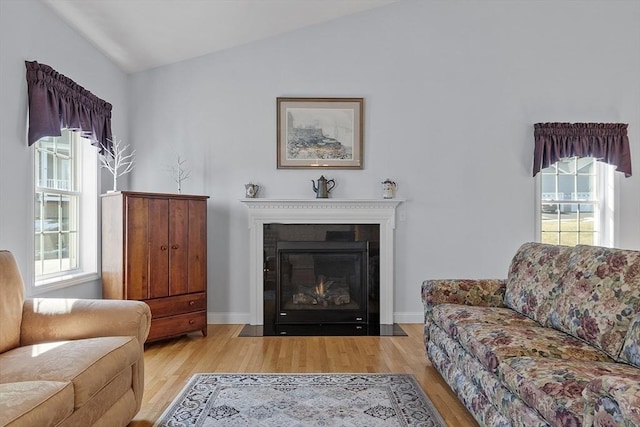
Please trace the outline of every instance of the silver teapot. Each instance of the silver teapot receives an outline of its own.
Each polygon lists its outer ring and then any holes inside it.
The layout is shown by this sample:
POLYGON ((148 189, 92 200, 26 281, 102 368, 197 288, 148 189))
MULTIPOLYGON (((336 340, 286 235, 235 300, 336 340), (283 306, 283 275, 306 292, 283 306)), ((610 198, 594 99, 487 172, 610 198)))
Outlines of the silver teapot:
POLYGON ((335 181, 332 179, 328 180, 322 175, 317 181, 317 187, 315 181, 311 180, 313 184, 313 189, 316 194, 316 198, 329 198, 329 193, 335 186, 335 181))

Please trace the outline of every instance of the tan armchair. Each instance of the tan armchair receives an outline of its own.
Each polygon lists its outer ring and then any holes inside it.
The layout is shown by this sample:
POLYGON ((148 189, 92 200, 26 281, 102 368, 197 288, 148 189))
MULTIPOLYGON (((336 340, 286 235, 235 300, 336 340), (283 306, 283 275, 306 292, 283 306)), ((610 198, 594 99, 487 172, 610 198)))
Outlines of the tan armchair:
POLYGON ((149 332, 151 316, 149 307, 144 303, 136 301, 61 299, 25 299, 23 282, 13 255, 8 251, 0 251, 0 426, 86 426, 91 425, 126 426, 141 408, 144 383, 144 370, 143 359, 144 343, 149 332))

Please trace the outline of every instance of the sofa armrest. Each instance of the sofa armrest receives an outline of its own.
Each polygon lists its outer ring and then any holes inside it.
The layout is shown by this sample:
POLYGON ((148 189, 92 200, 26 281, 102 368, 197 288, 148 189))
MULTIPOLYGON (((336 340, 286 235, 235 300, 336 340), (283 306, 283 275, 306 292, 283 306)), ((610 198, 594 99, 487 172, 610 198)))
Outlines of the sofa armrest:
POLYGON ((585 403, 584 412, 585 425, 614 425, 627 427, 640 426, 640 369, 637 375, 627 376, 605 376, 593 379, 582 392, 585 403))
POLYGON ((504 306, 504 298, 506 286, 506 280, 500 279, 482 279, 478 280, 468 279, 456 279, 454 280, 427 280, 423 282, 422 289, 422 299, 425 307, 432 307, 438 304, 448 303, 481 306, 501 307, 504 306))
POLYGON ((498 279, 483 279, 479 280, 465 279, 457 279, 453 280, 427 280, 422 283, 422 299, 425 311, 425 320, 428 320, 435 305, 447 303, 480 306, 503 307, 506 284, 506 280, 498 279))
POLYGON ((151 314, 149 306, 144 302, 129 300, 67 299, 49 298, 25 299, 23 309, 21 331, 21 345, 27 345, 50 341, 81 339, 106 336, 135 336, 143 346, 150 330, 151 314))

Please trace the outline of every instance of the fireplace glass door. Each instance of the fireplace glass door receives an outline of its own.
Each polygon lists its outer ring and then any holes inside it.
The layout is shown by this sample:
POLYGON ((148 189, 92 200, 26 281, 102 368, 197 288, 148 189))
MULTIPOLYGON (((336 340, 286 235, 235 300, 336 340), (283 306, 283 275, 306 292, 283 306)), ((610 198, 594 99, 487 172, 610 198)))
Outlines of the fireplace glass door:
POLYGON ((368 284, 368 243, 364 241, 349 242, 333 241, 279 241, 277 245, 277 255, 276 324, 366 324, 368 320, 368 284))

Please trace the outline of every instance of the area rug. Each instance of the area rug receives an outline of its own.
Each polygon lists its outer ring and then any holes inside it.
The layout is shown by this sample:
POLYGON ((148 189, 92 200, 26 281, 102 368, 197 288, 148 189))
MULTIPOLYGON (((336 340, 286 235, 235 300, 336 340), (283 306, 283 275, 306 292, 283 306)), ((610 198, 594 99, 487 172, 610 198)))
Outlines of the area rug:
POLYGON ((312 426, 343 427, 409 426, 432 427, 446 427, 445 423, 423 391, 413 375, 409 374, 196 374, 188 380, 187 384, 154 425, 172 427, 213 426, 300 427, 312 426))

